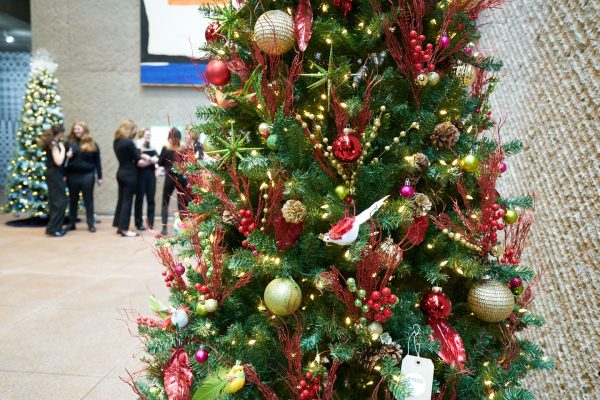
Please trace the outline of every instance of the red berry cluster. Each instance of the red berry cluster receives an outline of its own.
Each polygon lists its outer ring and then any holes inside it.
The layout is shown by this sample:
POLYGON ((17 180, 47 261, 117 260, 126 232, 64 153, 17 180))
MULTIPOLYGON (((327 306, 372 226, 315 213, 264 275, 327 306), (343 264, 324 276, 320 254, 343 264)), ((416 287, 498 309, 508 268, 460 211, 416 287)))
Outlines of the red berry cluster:
POLYGON ((209 288, 207 285, 203 285, 199 283, 198 283, 194 286, 196 290, 198 290, 204 297, 204 299, 209 299, 210 297, 209 288))
POLYGON ((240 225, 238 227, 238 231, 248 237, 251 232, 256 229, 256 225, 252 218, 252 212, 249 210, 241 209, 239 212, 240 221, 240 225))
POLYGON ((300 386, 300 400, 312 400, 317 399, 318 393, 320 389, 320 381, 318 376, 313 376, 312 372, 307 372, 305 376, 306 379, 300 380, 299 384, 300 386))
POLYGON ((492 246, 496 245, 498 240, 497 231, 501 231, 505 228, 504 224, 497 221, 505 215, 505 211, 501 209, 498 204, 493 204, 491 207, 491 211, 493 211, 493 215, 482 225, 483 230, 489 233, 483 238, 482 243, 484 249, 488 249, 492 246))
POLYGON ((352 9, 352 4, 351 0, 333 0, 333 6, 341 8, 344 16, 352 9))
POLYGON ((141 316, 138 316, 136 319, 137 324, 141 326, 144 326, 152 328, 157 327, 159 326, 158 322, 150 318, 141 316))
POLYGON ((515 255, 515 251, 511 248, 510 247, 505 249, 503 256, 500 260, 501 263, 504 264, 518 265, 520 263, 520 259, 515 255))
POLYGON ((435 70, 435 65, 429 62, 431 58, 433 50, 433 46, 430 42, 425 46, 425 50, 423 50, 422 43, 425 39, 425 35, 418 35, 416 31, 412 30, 409 34, 410 40, 410 44, 413 50, 412 58, 414 63, 414 74, 417 75, 433 71, 435 70))
POLYGON ((393 294, 390 288, 386 287, 379 291, 374 291, 370 294, 369 299, 365 304, 371 309, 366 315, 367 318, 375 320, 375 321, 385 323, 393 314, 390 307, 396 304, 397 300, 397 296, 393 294))
POLYGON ((254 255, 258 255, 259 254, 257 250, 256 251, 256 247, 245 240, 243 241, 242 242, 242 246, 251 250, 254 255))
POLYGON ((169 272, 166 270, 161 272, 161 274, 165 277, 164 280, 166 283, 166 287, 170 287, 172 286, 174 281, 175 281, 175 277, 173 273, 169 272))

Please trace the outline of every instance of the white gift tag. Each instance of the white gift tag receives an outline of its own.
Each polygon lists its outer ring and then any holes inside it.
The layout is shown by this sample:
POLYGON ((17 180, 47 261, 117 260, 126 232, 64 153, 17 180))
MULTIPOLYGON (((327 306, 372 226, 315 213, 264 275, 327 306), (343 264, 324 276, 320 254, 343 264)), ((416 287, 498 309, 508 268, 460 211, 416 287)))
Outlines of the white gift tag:
POLYGON ((409 400, 430 400, 432 393, 432 387, 434 372, 434 367, 433 363, 430 359, 413 356, 409 354, 402 359, 401 370, 403 375, 412 389, 412 395, 406 399, 409 400))

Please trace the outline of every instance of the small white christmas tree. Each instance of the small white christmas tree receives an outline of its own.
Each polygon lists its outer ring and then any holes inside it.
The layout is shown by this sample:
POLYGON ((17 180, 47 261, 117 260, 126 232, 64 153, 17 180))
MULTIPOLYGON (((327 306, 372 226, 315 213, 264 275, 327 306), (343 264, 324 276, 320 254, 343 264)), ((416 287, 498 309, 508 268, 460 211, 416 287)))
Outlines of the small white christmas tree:
POLYGON ((9 165, 9 173, 7 185, 7 202, 5 206, 6 211, 17 215, 26 214, 33 216, 45 216, 47 212, 47 186, 44 175, 45 171, 45 151, 37 146, 37 139, 40 134, 54 124, 63 124, 63 118, 62 109, 60 103, 61 98, 57 90, 58 80, 53 76, 58 66, 52 60, 46 50, 38 50, 34 55, 30 64, 31 70, 24 101, 19 128, 17 132, 17 145, 14 158, 9 165))

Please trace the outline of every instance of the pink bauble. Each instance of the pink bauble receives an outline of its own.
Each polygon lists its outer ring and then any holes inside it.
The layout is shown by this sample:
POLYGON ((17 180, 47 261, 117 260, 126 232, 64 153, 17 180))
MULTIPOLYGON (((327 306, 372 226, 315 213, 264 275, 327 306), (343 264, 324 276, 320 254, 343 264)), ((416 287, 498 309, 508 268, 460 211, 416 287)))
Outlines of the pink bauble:
POLYGON ((405 198, 411 198, 415 195, 415 191, 414 187, 409 184, 404 184, 406 185, 403 185, 400 191, 400 195, 405 198))
POLYGON ((504 173, 507 169, 507 165, 503 162, 499 165, 499 169, 501 173, 504 173))
POLYGON ((448 48, 450 44, 450 38, 446 35, 448 34, 444 33, 441 38, 440 40, 440 44, 443 49, 448 48))
POLYGON ((179 275, 183 275, 185 272, 185 267, 181 264, 180 263, 176 265, 174 269, 175 273, 179 275))
POLYGON ((208 353, 205 349, 201 348, 195 354, 195 358, 197 362, 202 363, 206 362, 208 358, 208 353))

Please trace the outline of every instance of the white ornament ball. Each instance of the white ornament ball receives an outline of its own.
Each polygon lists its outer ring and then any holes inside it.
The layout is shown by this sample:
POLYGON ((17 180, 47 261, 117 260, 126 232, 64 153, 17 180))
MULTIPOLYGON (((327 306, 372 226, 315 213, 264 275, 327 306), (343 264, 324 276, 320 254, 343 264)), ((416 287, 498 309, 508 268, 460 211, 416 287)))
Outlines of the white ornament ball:
POLYGON ((205 300, 204 305, 205 310, 209 313, 212 313, 216 311, 218 307, 218 303, 217 300, 213 299, 207 299, 209 300, 205 300))
POLYGON ((189 320, 186 312, 182 310, 173 310, 171 316, 171 323, 179 328, 182 328, 188 325, 189 320))
POLYGON ((254 40, 261 50, 270 55, 280 55, 285 53, 291 49, 295 43, 295 37, 294 22, 291 16, 285 12, 280 10, 271 10, 264 13, 258 18, 254 27, 254 40))
POLYGON ((438 84, 440 80, 440 77, 438 73, 434 71, 433 71, 428 74, 429 83, 434 86, 438 84))
POLYGON ((372 322, 372 323, 368 325, 367 329, 370 335, 376 335, 378 338, 383 332, 383 326, 378 322, 372 322))
POLYGON ((258 127, 258 129, 259 133, 263 136, 267 135, 270 133, 271 127, 268 123, 264 122, 261 122, 258 127))

